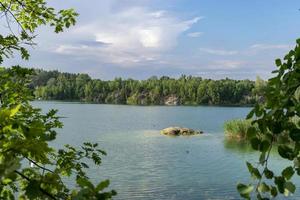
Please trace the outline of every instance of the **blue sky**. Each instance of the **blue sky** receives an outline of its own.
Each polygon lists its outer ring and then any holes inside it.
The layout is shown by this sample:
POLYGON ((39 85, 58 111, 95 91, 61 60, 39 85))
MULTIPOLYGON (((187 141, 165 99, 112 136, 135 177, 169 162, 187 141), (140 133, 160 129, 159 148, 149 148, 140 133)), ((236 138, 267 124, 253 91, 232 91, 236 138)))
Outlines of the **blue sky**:
POLYGON ((284 1, 280 0, 254 0, 248 1, 232 0, 102 0, 53 0, 48 3, 57 8, 75 8, 80 15, 76 26, 61 34, 55 34, 48 28, 39 29, 38 46, 31 50, 32 54, 30 61, 22 61, 16 57, 15 59, 4 63, 7 65, 19 63, 26 66, 48 69, 56 69, 69 72, 82 72, 90 74, 93 78, 110 79, 117 77, 144 79, 154 75, 160 76, 165 75, 177 77, 182 74, 206 77, 216 79, 228 77, 238 79, 248 78, 253 80, 258 75, 264 78, 270 77, 270 72, 275 69, 274 58, 283 57, 286 52, 294 46, 295 41, 300 35, 300 2, 295 0, 284 1))

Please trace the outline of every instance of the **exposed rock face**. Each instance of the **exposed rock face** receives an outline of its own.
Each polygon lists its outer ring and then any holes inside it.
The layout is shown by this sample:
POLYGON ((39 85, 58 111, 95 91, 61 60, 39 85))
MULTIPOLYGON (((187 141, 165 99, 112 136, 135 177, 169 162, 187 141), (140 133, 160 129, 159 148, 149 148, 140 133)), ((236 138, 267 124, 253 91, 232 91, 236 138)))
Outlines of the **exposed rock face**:
POLYGON ((161 131, 162 134, 170 136, 181 136, 179 135, 185 136, 198 135, 203 133, 203 131, 197 131, 192 129, 179 127, 169 127, 167 128, 166 128, 162 130, 161 131))
POLYGON ((175 105, 173 106, 179 105, 179 98, 175 95, 169 95, 171 96, 167 96, 164 100, 164 104, 167 105, 175 105))

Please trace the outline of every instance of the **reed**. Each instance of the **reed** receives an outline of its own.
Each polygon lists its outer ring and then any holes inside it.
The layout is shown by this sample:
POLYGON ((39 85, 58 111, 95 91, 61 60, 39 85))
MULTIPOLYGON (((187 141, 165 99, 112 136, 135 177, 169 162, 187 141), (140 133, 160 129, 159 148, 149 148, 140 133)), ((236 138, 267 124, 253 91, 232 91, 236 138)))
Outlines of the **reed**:
POLYGON ((235 120, 226 121, 224 125, 224 127, 225 135, 230 138, 241 140, 243 140, 247 139, 247 132, 250 127, 253 127, 252 123, 251 125, 251 120, 239 119, 233 119, 235 120))

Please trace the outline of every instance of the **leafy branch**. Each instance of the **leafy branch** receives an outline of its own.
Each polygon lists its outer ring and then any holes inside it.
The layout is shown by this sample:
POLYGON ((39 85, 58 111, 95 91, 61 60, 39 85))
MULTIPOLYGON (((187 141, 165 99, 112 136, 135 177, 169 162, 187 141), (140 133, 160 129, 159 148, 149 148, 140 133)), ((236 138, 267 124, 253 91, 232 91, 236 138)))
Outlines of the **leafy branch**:
POLYGON ((250 139, 252 148, 260 152, 259 162, 257 167, 253 167, 251 163, 247 162, 247 166, 250 173, 257 182, 256 187, 252 184, 238 184, 237 188, 242 197, 249 199, 256 193, 256 199, 267 199, 274 198, 280 194, 287 196, 295 192, 296 188, 295 184, 290 180, 295 174, 300 175, 300 91, 300 39, 298 39, 296 47, 287 54, 283 60, 277 59, 275 62, 278 69, 272 72, 277 75, 269 80, 265 94, 265 104, 257 104, 247 117, 249 119, 256 118, 252 122, 259 128, 259 132, 252 129, 248 131, 248 138, 250 139), (281 158, 291 162, 291 165, 282 170, 280 174, 276 175, 269 167, 268 162, 275 144, 277 152, 281 158), (264 179, 268 179, 268 182, 264 182, 264 179))
MULTIPOLYGON (((0 199, 42 199, 53 199, 57 200, 70 199, 96 200, 111 199, 116 193, 114 190, 106 191, 109 186, 109 181, 107 180, 95 184, 91 182, 86 174, 86 170, 92 163, 98 166, 101 164, 101 157, 107 154, 98 148, 98 144, 84 143, 80 149, 67 145, 62 149, 57 150, 49 146, 49 142, 54 141, 57 134, 57 129, 62 128, 63 124, 61 123, 56 110, 51 110, 45 114, 39 109, 33 107, 30 102, 33 98, 29 87, 34 71, 16 66, 9 68, 0 68, 0 199), (67 178, 71 179, 75 178, 74 188, 63 182, 67 178), (33 167, 22 165, 23 161, 29 161, 35 165, 33 167)), ((78 14, 72 9, 61 10, 57 11, 53 8, 48 6, 45 0, 0 0, 0 20, 4 19, 8 26, 10 33, 6 35, 0 35, 0 64, 7 58, 13 56, 15 52, 20 52, 23 59, 29 59, 29 53, 25 47, 34 45, 35 31, 39 26, 46 25, 54 26, 54 31, 58 33, 75 24, 75 18, 78 14), (18 29, 21 28, 21 32, 15 34, 11 25, 16 23, 18 29)))

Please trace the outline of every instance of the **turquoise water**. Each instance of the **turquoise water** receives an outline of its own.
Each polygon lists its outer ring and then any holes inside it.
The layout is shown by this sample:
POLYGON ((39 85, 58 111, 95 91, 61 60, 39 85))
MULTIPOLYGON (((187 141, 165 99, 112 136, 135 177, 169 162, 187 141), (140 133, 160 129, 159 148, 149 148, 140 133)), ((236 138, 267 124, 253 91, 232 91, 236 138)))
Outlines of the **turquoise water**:
MULTIPOLYGON (((54 145, 59 147, 66 143, 78 145, 86 141, 98 142, 102 148, 109 154, 103 158, 103 165, 99 168, 91 168, 88 173, 95 182, 108 178, 111 182, 111 188, 117 190, 118 196, 114 199, 172 199, 176 200, 189 199, 240 199, 236 191, 236 183, 241 182, 251 182, 245 164, 245 160, 256 161, 258 155, 246 146, 225 142, 223 131, 223 123, 227 120, 245 117, 251 108, 231 107, 195 107, 133 106, 105 105, 58 102, 34 102, 34 105, 45 110, 52 108, 59 109, 59 115, 63 116, 64 128, 60 130, 57 140, 54 145), (206 134, 199 136, 174 138, 161 135, 158 130, 174 125, 203 130, 206 134)), ((275 157, 270 164, 274 169, 285 165, 280 158, 275 157)), ((299 199, 300 195, 294 195, 293 199, 299 199)))

